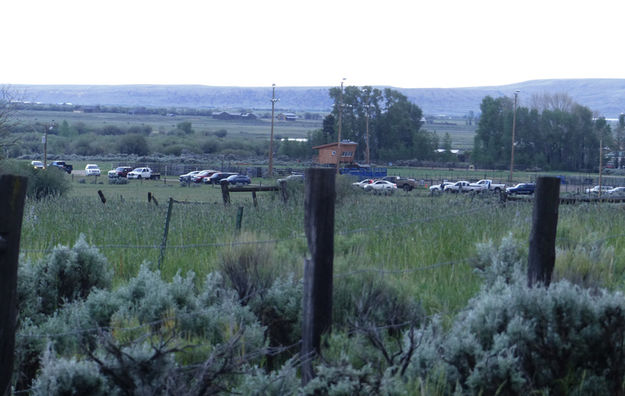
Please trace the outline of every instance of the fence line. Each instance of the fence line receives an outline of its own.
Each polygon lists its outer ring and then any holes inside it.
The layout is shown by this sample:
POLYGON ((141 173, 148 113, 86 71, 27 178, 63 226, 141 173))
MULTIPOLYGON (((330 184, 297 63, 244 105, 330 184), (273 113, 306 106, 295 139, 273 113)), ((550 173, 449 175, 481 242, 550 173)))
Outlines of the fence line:
MULTIPOLYGON (((412 224, 426 223, 430 223, 434 221, 471 214, 485 210, 490 209, 489 205, 464 211, 436 216, 415 219, 402 222, 385 224, 371 227, 364 227, 348 230, 335 232, 339 235, 346 235, 371 231, 376 231, 381 229, 396 228, 412 224)), ((304 234, 293 231, 293 236, 280 239, 275 239, 251 241, 241 241, 221 242, 197 244, 167 245, 167 250, 172 249, 181 249, 211 247, 219 247, 260 244, 268 244, 284 242, 299 239, 305 238, 304 234)), ((162 247, 157 244, 141 245, 119 244, 107 244, 105 245, 95 245, 91 247, 99 249, 159 249, 162 247)), ((47 248, 45 249, 20 249, 21 252, 28 253, 50 253, 55 248, 47 248)))

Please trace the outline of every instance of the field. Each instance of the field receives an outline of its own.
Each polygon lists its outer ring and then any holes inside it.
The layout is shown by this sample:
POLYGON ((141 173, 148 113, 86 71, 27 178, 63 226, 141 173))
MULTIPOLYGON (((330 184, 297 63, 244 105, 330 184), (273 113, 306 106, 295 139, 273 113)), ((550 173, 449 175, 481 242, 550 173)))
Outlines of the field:
MULTIPOLYGON (((40 258, 57 244, 72 245, 82 233, 88 242, 98 247, 113 266, 117 282, 123 282, 136 274, 141 263, 148 260, 154 266, 158 264, 169 197, 184 203, 174 203, 162 273, 169 280, 178 272, 194 271, 200 279, 217 268, 225 252, 240 241, 236 236, 235 224, 238 207, 243 206, 242 234, 246 244, 271 245, 274 261, 281 271, 291 271, 300 277, 307 248, 303 225, 303 202, 301 186, 291 187, 291 198, 285 206, 275 193, 258 193, 259 207, 255 208, 248 193, 232 193, 232 206, 224 208, 219 188, 208 186, 182 187, 177 184, 152 181, 132 181, 124 186, 75 182, 70 197, 27 202, 23 227, 22 251, 27 259, 40 258), (157 198, 158 205, 147 202, 148 192, 157 198), (99 202, 98 189, 107 197, 106 205, 99 202)), ((496 198, 461 196, 430 197, 425 189, 398 193, 392 196, 375 196, 352 190, 347 179, 339 182, 339 199, 336 210, 335 276, 377 274, 394 279, 400 288, 422 302, 429 312, 450 315, 463 307, 480 285, 469 263, 475 255, 477 242, 497 241, 509 234, 521 241, 528 241, 532 206, 526 203, 510 203, 501 207, 496 198)), ((613 216, 623 209, 617 204, 561 206, 558 234, 559 255, 566 257, 579 246, 589 244, 613 249, 608 267, 598 270, 606 287, 620 287, 625 264, 623 252, 625 245, 618 236, 625 223, 623 216, 613 216)), ((579 266, 595 259, 577 251, 579 266)))
MULTIPOLYGON (((150 125, 154 131, 166 132, 175 129, 178 123, 186 121, 191 122, 194 130, 198 132, 214 132, 223 129, 227 130, 229 138, 247 138, 268 140, 271 126, 270 116, 252 121, 229 121, 214 119, 209 116, 182 116, 144 115, 117 113, 91 113, 47 111, 21 111, 17 116, 23 124, 41 123, 46 124, 53 122, 58 125, 65 120, 71 125, 82 122, 89 126, 101 128, 110 124, 125 129, 134 126, 150 125)), ((294 138, 306 137, 309 131, 321 128, 321 120, 312 121, 298 120, 294 122, 274 120, 274 134, 294 138)))
POLYGON ((475 134, 476 125, 466 125, 465 120, 461 119, 450 119, 443 122, 439 121, 429 124, 424 125, 423 129, 433 132, 436 132, 441 141, 445 134, 449 133, 452 143, 452 149, 471 150, 473 146, 473 142, 475 134))
MULTIPOLYGON (((242 395, 275 383, 280 389, 267 394, 315 394, 310 381, 307 392, 299 392, 304 364, 299 353, 302 336, 303 266, 309 250, 304 231, 303 182, 289 185, 287 203, 274 192, 258 192, 258 206, 254 206, 249 192, 231 192, 232 205, 224 206, 219 188, 205 185, 190 187, 162 181, 136 180, 120 185, 75 178, 68 196, 26 202, 22 230, 19 287, 20 323, 16 338, 16 391, 37 394, 68 394, 49 390, 63 387, 82 394, 107 394, 112 389, 129 389, 142 380, 154 395, 163 378, 178 378, 170 394, 214 394, 187 391, 203 381, 202 371, 213 370, 207 382, 242 395), (120 381, 107 367, 114 367, 137 381, 120 381), (99 393, 81 387, 91 384, 104 390, 99 393), (98 190, 107 198, 102 204, 98 190), (172 210, 168 221, 168 202, 172 210)), ((406 371, 393 374, 398 395, 445 395, 458 386, 473 387, 467 377, 481 374, 471 366, 459 381, 436 370, 442 364, 452 372, 469 360, 506 359, 499 348, 519 350, 517 359, 540 363, 529 366, 515 365, 513 369, 529 378, 546 367, 563 366, 543 383, 508 383, 497 368, 488 369, 476 387, 494 395, 503 388, 548 390, 556 387, 562 395, 596 384, 583 380, 587 374, 602 379, 607 368, 625 367, 625 358, 605 359, 611 353, 621 354, 625 324, 625 300, 619 292, 625 290, 625 252, 623 203, 560 205, 556 245, 557 256, 552 286, 527 288, 522 264, 526 262, 532 214, 531 200, 502 202, 496 194, 431 194, 423 187, 390 195, 371 194, 351 186, 352 179, 338 176, 335 208, 332 319, 332 333, 322 336, 323 361, 315 359, 318 380, 329 385, 357 379, 378 388, 382 377, 401 365, 406 371), (336 379, 324 377, 324 370, 336 370, 336 379)), ((610 386, 622 389, 620 373, 610 386)), ((254 183, 273 184, 275 180, 255 178, 254 183)), ((468 391, 454 394, 479 394, 468 391)))

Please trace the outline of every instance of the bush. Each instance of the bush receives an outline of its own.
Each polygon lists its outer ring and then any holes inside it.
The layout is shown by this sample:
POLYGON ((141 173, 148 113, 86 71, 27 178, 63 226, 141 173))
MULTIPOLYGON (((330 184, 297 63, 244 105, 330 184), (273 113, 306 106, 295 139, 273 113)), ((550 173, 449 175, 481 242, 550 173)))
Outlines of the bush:
POLYGON ((118 151, 122 154, 135 154, 140 156, 144 156, 150 153, 149 147, 146 139, 144 135, 138 134, 128 134, 121 137, 118 145, 118 151))
POLYGON ((110 184, 121 185, 128 184, 128 179, 124 177, 118 177, 114 178, 108 178, 108 183, 110 184))
POLYGON ((41 372, 33 384, 31 395, 53 396, 72 395, 107 395, 111 394, 109 387, 105 378, 100 375, 96 364, 88 361, 80 361, 73 357, 69 359, 61 358, 55 358, 51 355, 54 353, 49 350, 44 354, 41 372))
POLYGON ((276 370, 268 372, 257 367, 252 368, 251 373, 244 375, 241 384, 231 393, 252 396, 292 395, 298 394, 298 392, 301 380, 297 376, 297 368, 292 360, 288 360, 280 370, 276 370))
POLYGON ((424 378, 439 375, 446 380, 448 393, 457 392, 476 394, 516 394, 542 392, 552 395, 582 394, 587 395, 618 394, 623 391, 625 376, 625 298, 619 293, 612 294, 598 289, 586 290, 565 281, 554 283, 548 288, 528 288, 518 265, 522 263, 510 237, 502 241, 503 250, 496 255, 497 250, 491 243, 478 249, 483 260, 490 252, 492 269, 482 265, 481 271, 486 275, 487 283, 457 318, 448 333, 444 332, 439 322, 435 321, 420 331, 422 343, 411 363, 408 376, 424 378))
POLYGON ((220 269, 232 288, 237 291, 240 301, 245 306, 251 297, 264 294, 271 284, 274 277, 272 273, 272 252, 273 246, 266 244, 261 245, 246 243, 245 242, 254 240, 254 236, 247 234, 243 234, 234 244, 225 249, 222 255, 220 269))
POLYGON ((38 200, 49 197, 57 196, 61 196, 65 194, 70 190, 71 186, 70 182, 65 172, 55 167, 51 167, 45 170, 35 169, 25 163, 11 160, 0 161, 0 175, 5 174, 11 174, 28 178, 27 193, 27 197, 38 200))
MULTIPOLYGON (((97 249, 88 246, 82 233, 73 248, 58 246, 54 248, 52 252, 39 263, 34 265, 34 269, 24 271, 34 271, 28 278, 18 280, 18 290, 32 289, 33 284, 23 283, 30 280, 35 281, 37 297, 41 302, 40 311, 47 315, 51 314, 64 304, 79 299, 85 299, 93 288, 110 288, 113 273, 105 257, 99 253, 97 249)), ((27 296, 29 292, 25 291, 19 291, 21 295, 27 296)), ((27 263, 27 267, 33 264, 27 263)))

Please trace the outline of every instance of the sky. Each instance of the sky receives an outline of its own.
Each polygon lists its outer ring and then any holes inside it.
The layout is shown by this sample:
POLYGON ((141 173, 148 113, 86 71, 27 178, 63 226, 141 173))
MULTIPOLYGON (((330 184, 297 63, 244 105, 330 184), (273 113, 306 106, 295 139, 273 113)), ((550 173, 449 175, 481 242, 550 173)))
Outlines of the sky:
POLYGON ((503 85, 538 79, 567 78, 625 78, 625 0, 553 0, 377 0, 212 0, 0 0, 0 11, 3 36, 0 54, 0 84, 194 84, 220 86, 337 86, 344 78, 347 85, 382 85, 403 88, 437 88, 503 85))

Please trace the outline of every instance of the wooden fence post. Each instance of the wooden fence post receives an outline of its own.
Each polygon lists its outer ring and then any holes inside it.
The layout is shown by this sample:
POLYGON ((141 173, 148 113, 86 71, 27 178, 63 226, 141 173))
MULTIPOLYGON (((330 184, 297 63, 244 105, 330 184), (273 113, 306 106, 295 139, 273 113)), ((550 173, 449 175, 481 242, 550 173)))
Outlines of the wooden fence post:
POLYGON ((98 194, 100 198, 102 203, 104 204, 106 203, 106 199, 102 191, 100 190, 98 190, 98 194))
POLYGON ((555 177, 539 177, 536 182, 535 197, 532 219, 532 229, 530 235, 528 265, 528 286, 531 287, 537 283, 542 283, 545 287, 549 286, 555 262, 555 244, 558 216, 560 184, 560 179, 555 177))
POLYGON ((17 306, 17 271, 23 210, 27 184, 27 178, 10 175, 2 175, 0 179, 0 395, 10 395, 10 387, 13 370, 17 306))
POLYGON ((242 225, 242 220, 244 207, 239 205, 236 218, 235 229, 235 235, 239 235, 241 231, 242 225))
POLYGON ((282 179, 280 179, 279 182, 281 194, 282 199, 284 203, 287 203, 288 199, 287 182, 286 180, 282 179))
POLYGON ((166 246, 170 221, 172 209, 174 201, 173 198, 170 198, 169 201, 168 209, 166 219, 164 231, 162 242, 160 248, 160 253, 158 265, 158 269, 160 270, 163 262, 164 261, 164 257, 166 246))
POLYGON ((254 207, 257 208, 258 206, 257 198, 256 193, 255 191, 252 191, 252 195, 254 207))
POLYGON ((335 169, 308 168, 305 172, 305 229, 310 254, 310 258, 305 261, 304 276, 302 345, 301 354, 303 360, 302 369, 302 384, 308 383, 314 376, 312 365, 312 359, 315 355, 320 353, 320 344, 321 334, 331 328, 333 275, 334 235, 335 201, 335 169))
POLYGON ((224 179, 220 181, 220 183, 222 192, 222 196, 223 200, 225 206, 228 206, 230 204, 229 183, 227 180, 224 179))

